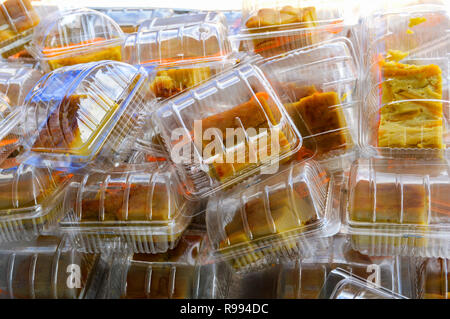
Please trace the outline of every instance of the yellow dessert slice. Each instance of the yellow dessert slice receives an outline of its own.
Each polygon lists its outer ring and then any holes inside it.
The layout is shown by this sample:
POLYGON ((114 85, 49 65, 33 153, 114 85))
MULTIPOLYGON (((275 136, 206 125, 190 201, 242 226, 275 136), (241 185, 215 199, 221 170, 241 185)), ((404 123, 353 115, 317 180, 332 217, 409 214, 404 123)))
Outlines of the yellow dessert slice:
POLYGON ((380 123, 378 133, 378 146, 394 148, 445 148, 443 141, 443 116, 442 97, 442 80, 441 69, 436 65, 411 65, 394 62, 383 62, 382 69, 384 79, 382 86, 382 106, 380 112, 380 123))

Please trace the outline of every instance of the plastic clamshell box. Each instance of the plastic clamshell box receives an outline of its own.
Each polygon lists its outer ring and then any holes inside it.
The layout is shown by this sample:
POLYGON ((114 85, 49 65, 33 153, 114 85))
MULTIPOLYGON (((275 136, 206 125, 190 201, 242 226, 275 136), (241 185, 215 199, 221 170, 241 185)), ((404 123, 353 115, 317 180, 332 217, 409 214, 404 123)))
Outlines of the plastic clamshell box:
POLYGON ((116 22, 106 15, 100 12, 84 8, 52 13, 45 17, 34 31, 33 38, 29 45, 28 50, 40 63, 41 67, 46 71, 50 71, 61 67, 66 66, 103 60, 111 60, 122 61, 122 46, 124 39, 124 34, 116 22))
POLYGON ((357 138, 357 127, 358 111, 360 102, 357 90, 359 71, 359 64, 351 42, 345 38, 338 38, 308 47, 287 52, 281 55, 265 59, 259 62, 258 65, 274 88, 302 136, 304 145, 311 144, 315 139, 316 149, 315 159, 319 160, 329 168, 335 166, 339 170, 342 159, 347 154, 354 154, 347 161, 349 166, 354 156, 357 138))
POLYGON ((450 183, 449 169, 447 161, 441 160, 427 160, 370 158, 356 160, 349 171, 347 191, 343 215, 343 230, 352 236, 352 246, 363 253, 380 256, 395 255, 422 257, 450 257, 450 224, 448 198, 450 183))
POLYGON ((318 298, 321 299, 407 299, 407 298, 382 287, 379 287, 342 269, 338 268, 331 272, 327 278, 318 298))
POLYGON ((113 266, 110 277, 105 286, 106 298, 141 299, 188 299, 221 298, 224 285, 228 274, 222 264, 200 265, 197 261, 205 235, 203 231, 187 230, 175 248, 165 253, 155 254, 135 254, 127 257, 125 261, 119 259, 113 266))
POLYGON ((31 241, 19 241, 0 245, 0 299, 73 299, 94 298, 101 287, 101 281, 104 273, 108 268, 107 261, 103 255, 78 252, 68 246, 64 238, 52 236, 41 236, 31 241), (75 274, 80 274, 77 279, 75 274))
POLYGON ((264 169, 272 171, 277 169, 277 165, 298 151, 302 145, 302 139, 275 93, 259 69, 251 64, 244 64, 225 72, 205 83, 164 102, 156 112, 155 121, 171 159, 176 164, 185 187, 187 197, 196 199, 205 198, 218 191, 236 184, 264 169), (230 135, 237 136, 238 141, 232 139, 230 135))
POLYGON ((3 99, 4 97, 0 95, 0 168, 2 169, 16 165, 16 158, 19 154, 22 148, 24 141, 23 142, 24 131, 22 123, 24 112, 22 107, 18 107, 11 109, 5 100, 3 99))
POLYGON ((0 62, 0 92, 6 95, 9 105, 14 106, 21 106, 23 103, 26 96, 42 76, 42 73, 37 70, 30 65, 21 63, 5 62, 0 62))
POLYGON ((319 249, 310 257, 293 261, 281 259, 277 260, 271 265, 260 270, 242 274, 233 274, 227 298, 281 299, 317 299, 325 281, 329 273, 336 268, 341 268, 392 291, 399 292, 411 293, 411 275, 415 269, 408 260, 394 256, 390 257, 371 257, 359 253, 351 248, 346 236, 340 235, 334 235, 326 249, 319 249), (407 268, 404 273, 402 268, 407 268))
POLYGON ((439 6, 413 6, 397 11, 388 12, 372 16, 365 21, 363 28, 366 35, 365 68, 366 74, 362 92, 364 103, 360 115, 359 140, 364 153, 368 156, 433 158, 440 157, 448 153, 450 118, 450 101, 448 85, 449 68, 447 47, 450 43, 448 33, 450 22, 447 8, 439 6))
POLYGON ((243 1, 242 22, 242 26, 240 34, 234 37, 234 41, 240 42, 240 50, 253 52, 266 57, 282 54, 282 53, 307 46, 338 36, 344 36, 349 29, 345 24, 347 14, 345 11, 346 5, 341 1, 299 1, 279 1, 275 2, 259 1, 243 1))
POLYGON ((418 288, 419 293, 419 297, 425 299, 450 299, 450 259, 434 258, 429 258, 422 261, 419 270, 419 284, 418 288))
POLYGON ((30 0, 5 0, 0 5, 0 53, 3 58, 6 58, 22 50, 27 43, 31 40, 34 27, 40 22, 40 17, 32 5, 30 0))
POLYGON ((170 164, 160 166, 149 164, 146 170, 130 171, 128 167, 101 174, 88 174, 83 177, 82 181, 70 184, 66 192, 62 209, 66 215, 60 223, 61 231, 70 234, 75 246, 85 249, 90 252, 96 252, 105 250, 112 244, 123 251, 127 250, 138 253, 159 253, 164 252, 175 247, 183 232, 187 227, 195 210, 196 203, 187 201, 183 196, 175 170, 170 164))
POLYGON ((227 27, 221 21, 207 22, 209 21, 187 24, 178 24, 179 17, 169 18, 156 20, 157 26, 126 36, 124 47, 124 60, 132 64, 138 64, 155 63, 162 64, 183 63, 187 62, 194 63, 208 61, 218 61, 226 59, 232 52, 231 45, 227 36, 227 27))
POLYGON ((146 21, 150 19, 163 18, 169 17, 173 15, 173 10, 168 8, 132 8, 128 7, 126 8, 120 7, 114 8, 105 7, 107 8, 91 8, 101 12, 112 18, 121 28, 123 32, 128 33, 132 33, 137 32, 141 24, 146 21))
POLYGON ((305 258, 314 253, 323 241, 322 248, 330 244, 328 239, 339 231, 340 223, 337 202, 333 202, 333 197, 337 189, 333 176, 329 175, 317 162, 311 160, 303 163, 292 164, 285 170, 272 176, 258 180, 251 180, 232 189, 218 194, 209 200, 206 215, 206 222, 209 238, 212 248, 212 258, 229 262, 236 271, 249 271, 254 266, 259 266, 270 261, 274 257, 284 257, 291 259, 299 257, 305 258))
POLYGON ((0 169, 0 192, 1 196, 0 201, 0 242, 5 242, 17 240, 29 240, 39 235, 45 231, 53 230, 56 227, 57 221, 61 216, 62 198, 64 188, 68 183, 72 177, 72 175, 57 171, 54 171, 50 168, 38 168, 24 164, 20 164, 12 168, 0 169))
POLYGON ((104 166, 113 161, 128 154, 142 125, 140 117, 141 112, 147 110, 147 103, 153 99, 148 93, 148 73, 142 68, 115 61, 101 61, 60 68, 44 76, 29 93, 25 100, 26 112, 24 123, 30 133, 27 140, 31 156, 28 160, 37 165, 44 163, 52 163, 53 167, 70 168, 79 168, 97 159, 97 163, 104 166))
POLYGON ((148 19, 140 24, 139 31, 147 31, 160 28, 165 29, 169 27, 176 27, 174 26, 184 27, 193 25, 206 24, 221 24, 225 27, 227 27, 225 16, 219 12, 209 11, 211 12, 202 12, 189 14, 185 14, 177 15, 169 17, 156 17, 152 19, 148 19))

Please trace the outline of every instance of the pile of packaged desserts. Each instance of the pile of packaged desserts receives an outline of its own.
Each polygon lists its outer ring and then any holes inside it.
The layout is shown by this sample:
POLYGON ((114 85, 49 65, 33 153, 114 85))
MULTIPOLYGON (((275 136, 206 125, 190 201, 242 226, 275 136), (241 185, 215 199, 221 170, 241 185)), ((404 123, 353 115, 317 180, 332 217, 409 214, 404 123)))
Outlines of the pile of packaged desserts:
POLYGON ((143 8, 49 9, 26 0, 8 0, 1 2, 0 81, 0 298, 312 298, 357 299, 450 298, 450 135, 450 6, 438 3, 394 5, 376 5, 370 10, 357 10, 358 1, 243 0, 242 12, 215 12, 143 8))

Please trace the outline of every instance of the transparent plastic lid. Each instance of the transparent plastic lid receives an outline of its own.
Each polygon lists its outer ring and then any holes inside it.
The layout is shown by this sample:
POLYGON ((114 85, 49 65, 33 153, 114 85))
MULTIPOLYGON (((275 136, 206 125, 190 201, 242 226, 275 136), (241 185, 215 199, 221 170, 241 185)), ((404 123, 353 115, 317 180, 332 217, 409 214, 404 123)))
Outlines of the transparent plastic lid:
POLYGON ((172 18, 158 19, 154 22, 156 25, 142 31, 130 35, 126 38, 124 46, 124 61, 134 64, 142 64, 156 62, 160 64, 173 63, 179 63, 205 61, 214 61, 226 59, 232 52, 231 46, 227 36, 227 27, 220 21, 204 21, 194 22, 186 24, 180 24, 178 16, 172 18))
POLYGON ((26 112, 24 122, 30 133, 27 137, 28 147, 32 155, 29 160, 35 163, 52 162, 55 166, 68 168, 73 167, 80 167, 93 160, 103 151, 98 161, 99 165, 107 165, 116 159, 128 153, 141 126, 139 115, 147 106, 150 97, 146 84, 149 75, 144 69, 134 67, 124 63, 113 61, 103 61, 83 64, 58 69, 44 76, 29 93, 25 100, 26 112))
POLYGON ((252 0, 243 2, 243 9, 242 26, 241 33, 234 39, 240 42, 240 51, 248 51, 259 54, 264 57, 268 57, 284 53, 285 52, 314 44, 338 36, 346 36, 348 29, 345 22, 350 15, 346 10, 347 6, 341 1, 300 1, 296 0, 278 1, 255 1, 252 0))
POLYGON ((317 299, 327 277, 329 273, 337 268, 341 268, 370 282, 396 292, 403 291, 406 287, 410 288, 409 281, 413 282, 414 278, 409 278, 409 271, 404 274, 399 271, 403 266, 404 261, 396 257, 371 257, 362 254, 352 249, 345 235, 334 235, 330 241, 330 245, 324 249, 320 249, 308 258, 292 260, 279 259, 269 266, 252 272, 233 274, 227 298, 276 299, 317 299))
POLYGON ((419 284, 420 298, 427 299, 450 299, 450 259, 434 258, 429 258, 424 261, 421 265, 419 275, 419 284))
POLYGON ((372 255, 401 255, 425 257, 445 257, 450 255, 450 226, 448 198, 448 192, 450 185, 449 167, 447 161, 441 160, 423 160, 401 159, 394 160, 375 158, 356 160, 350 170, 348 179, 346 208, 343 216, 345 229, 352 237, 352 245, 357 249, 372 255))
POLYGON ((197 263, 199 249, 205 236, 204 232, 188 230, 182 237, 178 245, 175 249, 163 254, 136 254, 128 257, 126 261, 120 260, 113 265, 113 270, 105 288, 107 298, 139 299, 175 299, 220 298, 220 287, 227 276, 226 269, 215 264, 202 266, 197 263))
POLYGON ((30 53, 40 61, 43 68, 47 71, 56 69, 65 66, 103 60, 111 60, 122 61, 122 54, 123 32, 114 20, 102 13, 92 10, 83 8, 81 9, 75 9, 52 13, 45 17, 35 30, 29 48, 30 53))
POLYGON ((168 17, 156 17, 152 19, 148 19, 140 24, 139 31, 148 31, 154 29, 165 29, 171 27, 184 27, 192 25, 207 24, 223 24, 226 28, 226 21, 225 17, 222 13, 218 12, 199 12, 201 13, 188 14, 184 14, 168 17))
POLYGON ((33 29, 40 21, 39 15, 32 5, 30 0, 7 0, 0 3, 0 53, 4 59, 5 58, 22 50, 25 44, 31 40, 33 29))
POLYGON ((24 132, 22 125, 24 110, 22 107, 17 107, 11 110, 8 104, 3 100, 0 94, 0 167, 2 169, 17 165, 17 156, 22 153, 24 141, 23 142, 24 132))
POLYGON ((103 273, 107 268, 105 261, 100 255, 77 252, 66 245, 65 239, 52 236, 41 236, 32 241, 8 243, 0 244, 0 299, 10 299, 14 298, 25 299, 71 299, 94 298, 100 286, 103 273), (76 279, 76 274, 80 275, 76 279))
POLYGON ((206 221, 209 239, 212 246, 214 256, 220 260, 229 260, 234 268, 239 270, 270 256, 292 257, 299 256, 305 257, 312 253, 316 250, 315 244, 319 242, 321 238, 332 236, 339 231, 340 224, 338 212, 332 200, 335 189, 334 179, 316 162, 312 161, 294 164, 284 171, 265 179, 248 181, 228 191, 222 192, 209 200, 206 215, 206 221))
POLYGON ((73 176, 62 172, 55 171, 48 167, 44 168, 38 168, 24 164, 20 164, 17 166, 6 169, 0 169, 0 241, 8 241, 33 238, 38 235, 43 231, 53 229, 58 218, 61 217, 60 205, 62 200, 62 191, 73 176))
POLYGON ((67 214, 60 224, 61 231, 71 233, 79 245, 93 251, 102 251, 109 241, 113 241, 130 246, 125 248, 135 252, 150 253, 164 252, 175 247, 181 235, 188 225, 195 210, 195 203, 189 202, 183 197, 180 184, 177 178, 175 170, 168 164, 159 166, 149 164, 146 170, 134 172, 126 168, 109 173, 85 175, 80 183, 72 183, 65 194, 63 210, 67 214))
POLYGON ((316 159, 329 159, 353 151, 357 134, 357 111, 360 103, 357 88, 359 72, 359 66, 351 42, 344 37, 301 49, 290 51, 285 54, 262 60, 258 65, 273 86, 303 138, 305 146, 315 141, 316 145, 316 159))
POLYGON ((364 103, 360 121, 360 142, 366 152, 371 156, 380 155, 388 157, 439 157, 445 152, 450 144, 448 131, 449 125, 448 54, 447 49, 450 40, 447 32, 450 22, 446 7, 434 6, 413 6, 400 11, 387 12, 368 18, 363 27, 367 35, 365 60, 367 76, 363 92, 364 103))
POLYGON ((37 70, 30 65, 20 63, 0 62, 0 92, 6 95, 8 104, 12 106, 20 106, 22 105, 27 94, 41 77, 42 73, 37 70))
POLYGON ((333 270, 327 278, 319 296, 320 299, 408 299, 405 297, 389 290, 375 285, 366 281, 351 273, 339 268, 333 270))
POLYGON ((297 152, 302 145, 302 139, 275 93, 259 69, 248 63, 226 72, 203 84, 164 102, 156 112, 155 120, 167 150, 177 166, 186 190, 186 196, 193 198, 204 198, 217 191, 234 185, 270 166, 271 172, 276 171, 278 164, 297 152))

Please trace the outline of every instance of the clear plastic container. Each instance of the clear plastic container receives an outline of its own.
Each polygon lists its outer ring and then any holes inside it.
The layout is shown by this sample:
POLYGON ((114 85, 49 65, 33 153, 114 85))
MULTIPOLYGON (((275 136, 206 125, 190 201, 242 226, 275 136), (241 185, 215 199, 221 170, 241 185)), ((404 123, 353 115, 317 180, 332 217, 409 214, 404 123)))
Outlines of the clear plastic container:
POLYGON ((30 65, 19 63, 0 62, 0 92, 6 95, 8 104, 12 106, 20 106, 22 105, 27 94, 34 86, 38 80, 42 77, 43 74, 30 65))
POLYGON ((121 158, 128 155, 139 131, 143 124, 140 114, 145 111, 149 102, 153 99, 148 90, 147 80, 149 76, 143 68, 135 67, 121 62, 111 61, 101 61, 61 68, 44 76, 29 93, 25 101, 26 111, 24 122, 29 133, 27 137, 27 146, 30 151, 29 161, 36 165, 51 162, 54 167, 71 168, 80 168, 93 161, 102 166, 107 166, 116 162, 123 162, 121 158))
POLYGON ((113 268, 104 288, 106 298, 141 299, 184 299, 217 298, 222 297, 222 288, 227 277, 226 269, 219 264, 201 265, 197 262, 198 256, 205 233, 197 231, 187 231, 183 236, 175 249, 163 254, 136 254, 128 257, 126 261, 120 260, 114 264, 113 268))
MULTIPOLYGON (((226 25, 219 21, 193 21, 190 23, 178 17, 163 19, 156 19, 154 23, 155 25, 148 29, 144 25, 141 30, 136 33, 127 36, 124 45, 124 61, 133 64, 139 64, 154 63, 163 64, 184 63, 188 62, 193 63, 209 61, 220 61, 225 59, 230 55, 232 51, 230 43, 227 37, 227 30, 226 25)), ((192 17, 197 17, 198 15, 192 15, 192 17)))
POLYGON ((108 7, 106 8, 91 8, 101 12, 112 18, 121 28, 124 33, 133 33, 138 31, 140 25, 147 20, 152 19, 161 18, 165 18, 169 17, 173 15, 173 10, 168 8, 131 8, 129 7, 125 8, 121 7, 113 8, 108 7))
POLYGON ((1 196, 0 205, 0 242, 4 242, 18 240, 29 240, 44 232, 55 229, 58 220, 61 216, 61 211, 63 195, 63 190, 73 176, 62 172, 52 170, 51 168, 38 168, 24 164, 20 164, 17 166, 6 169, 0 169, 0 192, 1 196))
POLYGON ((3 58, 6 58, 22 50, 27 43, 31 40, 34 27, 37 26, 40 21, 40 17, 32 5, 30 0, 5 0, 0 5, 0 53, 3 58))
POLYGON ((418 275, 419 277, 419 297, 425 299, 450 299, 450 259, 433 258, 429 258, 422 262, 418 275))
POLYGON ((407 298, 382 287, 379 287, 342 269, 338 268, 333 270, 327 278, 318 298, 320 299, 407 299, 407 298))
POLYGON ((101 286, 103 273, 108 270, 108 259, 98 254, 89 254, 78 252, 68 246, 64 238, 52 236, 41 236, 32 241, 23 241, 0 244, 0 299, 74 299, 95 298, 101 286))
POLYGON ((60 228, 62 232, 70 234, 76 247, 80 247, 90 252, 104 251, 113 243, 119 249, 132 251, 138 253, 160 253, 174 248, 196 211, 196 203, 185 200, 175 171, 170 164, 159 166, 149 164, 146 169, 132 172, 128 167, 98 174, 86 174, 79 183, 71 183, 65 193, 62 210, 66 215, 60 223, 60 228))
POLYGON ((111 60, 122 61, 122 46, 124 39, 124 34, 116 22, 106 15, 93 10, 83 8, 51 13, 43 19, 33 34, 33 38, 29 45, 28 50, 40 63, 41 67, 46 71, 50 71, 64 66, 68 66, 83 63, 105 60, 111 60))
POLYGON ((408 259, 396 257, 371 257, 362 254, 352 249, 346 236, 335 235, 330 242, 329 246, 324 249, 319 249, 310 257, 293 261, 279 260, 261 270, 243 274, 237 274, 233 275, 230 285, 228 298, 273 299, 317 299, 325 281, 330 272, 337 268, 341 268, 368 281, 395 292, 411 294, 415 278, 415 267, 408 259))
POLYGON ((340 163, 337 156, 353 153, 353 158, 355 154, 355 142, 357 138, 357 128, 358 110, 360 101, 357 90, 359 71, 359 64, 351 42, 345 38, 339 38, 301 49, 290 51, 278 56, 262 60, 258 65, 274 88, 302 136, 305 145, 315 142, 317 151, 315 155, 316 159, 333 166, 340 163))
POLYGON ((385 256, 390 255, 397 255, 423 257, 450 257, 450 224, 448 198, 448 193, 450 185, 449 166, 447 161, 441 160, 384 159, 376 158, 356 160, 349 171, 348 182, 343 214, 343 230, 352 236, 352 244, 354 248, 369 255, 385 256))
POLYGON ((363 34, 367 36, 364 61, 367 74, 364 85, 363 98, 365 102, 362 109, 360 123, 360 143, 365 153, 371 156, 431 158, 442 157, 443 152, 448 154, 450 118, 450 100, 448 86, 449 69, 447 51, 449 43, 448 32, 450 22, 447 7, 423 5, 404 8, 398 11, 391 11, 375 14, 364 22, 363 34))
POLYGON ((236 40, 240 41, 240 50, 247 51, 260 54, 264 57, 269 57, 317 43, 338 36, 345 36, 349 30, 345 23, 347 16, 345 10, 348 6, 345 5, 343 1, 301 1, 297 0, 275 1, 260 1, 251 0, 243 2, 242 19, 242 26, 241 33, 237 36, 236 40))
POLYGON ((24 132, 21 124, 23 119, 24 111, 22 107, 17 107, 11 110, 10 107, 0 94, 0 168, 3 169, 17 165, 17 156, 23 151, 23 140, 24 132))
POLYGON ((244 271, 251 270, 253 266, 258 266, 269 263, 272 257, 285 257, 289 259, 308 256, 314 254, 320 244, 325 248, 329 243, 328 237, 332 236, 338 232, 340 225, 338 203, 333 200, 337 187, 333 176, 329 176, 325 170, 316 162, 312 161, 290 165, 288 169, 267 178, 253 180, 221 193, 210 199, 207 206, 206 219, 209 239, 212 247, 212 259, 228 261, 236 271, 244 271))
POLYGON ((272 172, 277 166, 299 150, 302 145, 302 139, 275 93, 259 69, 251 64, 243 64, 214 78, 203 84, 164 102, 156 112, 155 121, 171 159, 177 166, 186 191, 186 196, 190 198, 205 198, 213 193, 236 184, 263 170, 272 172))

